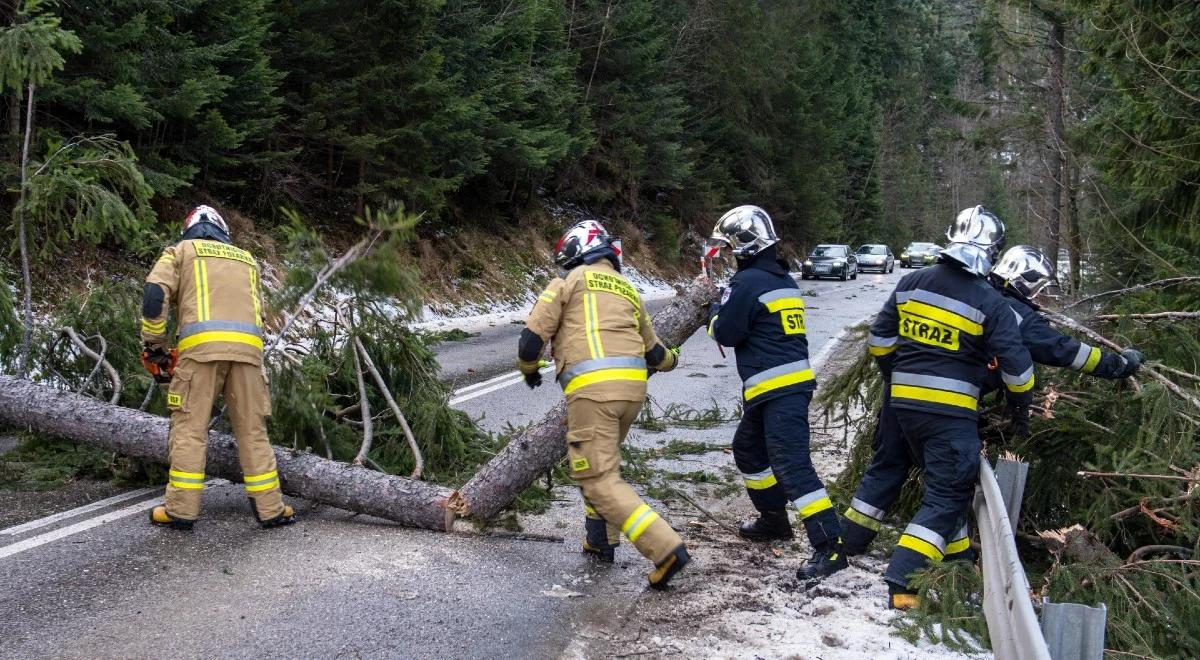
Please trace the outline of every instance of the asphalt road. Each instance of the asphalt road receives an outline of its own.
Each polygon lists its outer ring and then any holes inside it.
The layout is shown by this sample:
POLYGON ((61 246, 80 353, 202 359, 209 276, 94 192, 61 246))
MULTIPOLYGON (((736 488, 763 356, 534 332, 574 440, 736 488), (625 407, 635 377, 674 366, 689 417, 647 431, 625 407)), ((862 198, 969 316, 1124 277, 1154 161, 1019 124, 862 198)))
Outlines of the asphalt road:
MULTIPOLYGON (((301 519, 292 527, 261 532, 252 522, 240 486, 220 482, 204 491, 205 517, 192 534, 153 528, 146 523, 146 509, 158 500, 157 490, 28 529, 0 531, 0 658, 281 657, 555 657, 590 621, 625 611, 634 599, 670 599, 644 589, 645 561, 625 552, 612 567, 600 567, 577 554, 581 523, 573 517, 550 526, 568 540, 560 543, 412 530, 346 512, 295 500, 301 519)), ((458 396, 455 403, 493 431, 538 420, 562 395, 552 382, 532 392, 512 376, 506 378, 520 326, 504 323, 467 342, 446 343, 437 350, 451 382, 476 385, 458 396)), ((651 379, 650 392, 657 406, 734 407, 739 392, 731 350, 725 359, 701 332, 684 344, 680 369, 651 379)), ((857 281, 800 282, 807 295, 808 333, 813 355, 842 328, 877 309, 902 274, 860 276, 857 281)))

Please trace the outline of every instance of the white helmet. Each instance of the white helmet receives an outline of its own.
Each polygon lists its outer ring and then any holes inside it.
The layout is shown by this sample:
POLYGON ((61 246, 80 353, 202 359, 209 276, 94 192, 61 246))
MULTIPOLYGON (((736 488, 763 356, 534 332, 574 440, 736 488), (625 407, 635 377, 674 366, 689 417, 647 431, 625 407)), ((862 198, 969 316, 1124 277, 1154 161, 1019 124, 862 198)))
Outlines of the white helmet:
POLYGON ((1025 245, 1018 245, 1007 249, 991 270, 991 277, 997 285, 1006 285, 1016 290, 1030 300, 1054 281, 1054 267, 1048 258, 1037 248, 1025 245))
POLYGON ((597 255, 602 251, 607 251, 619 262, 620 256, 619 242, 613 239, 602 224, 593 220, 585 220, 574 225, 564 233, 555 246, 554 257, 556 264, 565 270, 569 270, 583 263, 588 255, 597 255))
POLYGON ((995 215, 980 205, 961 211, 946 233, 949 244, 941 253, 942 258, 956 262, 968 271, 982 277, 987 275, 1005 243, 1005 227, 1002 221, 995 215))
POLYGON ((755 255, 771 245, 777 244, 779 240, 775 232, 770 216, 762 208, 752 205, 743 205, 726 212, 717 222, 706 244, 713 251, 722 247, 729 247, 736 257, 746 257, 755 255))
POLYGON ((182 233, 186 234, 191 228, 201 223, 209 223, 214 225, 222 231, 227 237, 230 232, 227 224, 220 214, 214 209, 206 205, 201 205, 191 211, 184 221, 182 233))

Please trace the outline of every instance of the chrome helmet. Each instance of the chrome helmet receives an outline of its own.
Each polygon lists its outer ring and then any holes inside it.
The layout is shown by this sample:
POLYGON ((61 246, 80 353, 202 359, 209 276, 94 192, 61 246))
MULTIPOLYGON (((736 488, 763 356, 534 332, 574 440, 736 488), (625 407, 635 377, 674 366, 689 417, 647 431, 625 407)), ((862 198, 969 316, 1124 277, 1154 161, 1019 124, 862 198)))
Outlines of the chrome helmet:
POLYGON ((992 269, 990 277, 998 285, 1011 287, 1029 299, 1033 299, 1047 286, 1054 282, 1054 267, 1048 258, 1037 248, 1025 245, 1018 245, 1006 250, 992 269))
POLYGON ((976 206, 961 211, 946 233, 949 244, 941 253, 942 259, 954 261, 970 272, 982 277, 987 276, 1005 243, 1005 227, 1002 221, 995 215, 981 206, 976 206))
POLYGON ((717 222, 710 238, 705 242, 710 252, 728 246, 736 257, 750 257, 779 242, 769 215, 761 208, 751 205, 743 205, 735 208, 725 213, 717 222))
POLYGON ((180 234, 185 234, 195 226, 201 223, 208 223, 213 225, 221 231, 224 235, 229 236, 229 228, 226 222, 216 210, 206 205, 201 205, 192 210, 185 219, 183 225, 183 230, 180 234))
POLYGON ((602 224, 593 220, 585 220, 576 224, 566 231, 556 244, 554 252, 554 260, 557 265, 565 270, 569 270, 583 263, 588 255, 604 251, 610 252, 612 257, 620 258, 619 242, 615 241, 602 224))

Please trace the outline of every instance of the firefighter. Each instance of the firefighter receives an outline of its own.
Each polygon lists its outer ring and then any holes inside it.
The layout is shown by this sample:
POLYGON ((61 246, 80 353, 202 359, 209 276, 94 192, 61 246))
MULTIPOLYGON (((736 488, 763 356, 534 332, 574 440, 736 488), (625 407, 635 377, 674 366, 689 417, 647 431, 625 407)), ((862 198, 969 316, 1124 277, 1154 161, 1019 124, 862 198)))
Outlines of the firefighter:
POLYGON ((895 502, 912 466, 923 467, 925 486, 921 506, 901 535, 885 575, 889 588, 889 605, 904 610, 917 605, 916 595, 907 585, 911 572, 970 548, 963 523, 979 470, 978 398, 991 358, 995 355, 1015 426, 1028 417, 1034 383, 1033 361, 1022 341, 1012 308, 985 280, 1004 243, 1004 223, 981 206, 962 210, 947 232, 949 243, 936 266, 903 277, 872 325, 867 344, 884 374, 886 395, 875 443, 875 454, 843 518, 846 554, 860 554, 878 531, 886 510, 895 502))
POLYGON ((200 205, 185 218, 181 241, 163 250, 144 286, 142 314, 143 363, 158 380, 168 377, 167 406, 171 413, 169 440, 169 477, 164 504, 150 511, 151 523, 177 529, 191 529, 201 510, 201 494, 204 487, 208 427, 215 398, 223 394, 237 443, 244 484, 253 514, 264 529, 294 522, 294 510, 283 502, 274 454, 266 434, 265 417, 270 414, 269 393, 263 369, 262 299, 257 262, 250 253, 231 244, 227 223, 213 208, 200 205), (177 349, 168 350, 167 324, 170 307, 176 308, 177 349))
POLYGON ((546 345, 550 343, 558 380, 567 399, 568 415, 567 449, 571 474, 581 488, 586 512, 584 553, 611 563, 622 532, 639 552, 655 564, 647 579, 651 587, 661 590, 691 560, 681 538, 621 477, 619 447, 646 399, 647 367, 666 372, 676 367, 678 350, 669 350, 657 337, 636 289, 621 274, 620 247, 598 221, 583 221, 568 229, 555 247, 555 260, 562 271, 539 296, 521 334, 518 347, 518 366, 530 388, 541 386, 540 358, 546 345))
POLYGON ((808 361, 804 300, 785 263, 778 258, 778 239, 768 214, 757 206, 741 206, 728 211, 718 221, 709 240, 709 249, 728 248, 737 260, 737 271, 710 312, 709 333, 720 345, 733 347, 742 384, 743 414, 732 442, 735 462, 742 475, 750 499, 760 516, 739 526, 739 535, 755 542, 794 537, 786 508, 789 501, 793 503, 815 553, 796 573, 801 580, 825 577, 848 565, 841 549, 839 518, 810 458, 808 410, 816 382, 808 361))

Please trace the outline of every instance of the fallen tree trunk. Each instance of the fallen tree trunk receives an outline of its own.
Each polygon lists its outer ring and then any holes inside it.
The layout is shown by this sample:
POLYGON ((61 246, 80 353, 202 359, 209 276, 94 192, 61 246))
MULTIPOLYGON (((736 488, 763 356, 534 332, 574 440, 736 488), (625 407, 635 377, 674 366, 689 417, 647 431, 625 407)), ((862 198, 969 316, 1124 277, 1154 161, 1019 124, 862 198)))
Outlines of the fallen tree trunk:
MULTIPOLYGON (((23 428, 105 448, 127 456, 167 463, 168 419, 131 409, 119 407, 45 385, 0 375, 0 424, 23 428)), ((367 468, 328 460, 312 454, 274 447, 284 493, 333 506, 394 521, 405 525, 445 531, 452 522, 445 505, 452 492, 441 486, 373 471, 367 468)), ((242 480, 235 439, 228 434, 210 433, 206 472, 209 476, 222 477, 238 483, 242 480)))
MULTIPOLYGON (((566 403, 564 399, 558 403, 540 422, 515 438, 495 457, 481 468, 466 484, 452 495, 447 505, 457 515, 486 519, 495 515, 514 501, 521 492, 566 456, 566 403)), ((653 318, 655 330, 665 345, 673 347, 679 346, 707 322, 707 309, 716 300, 717 290, 707 279, 698 278, 653 318)))

